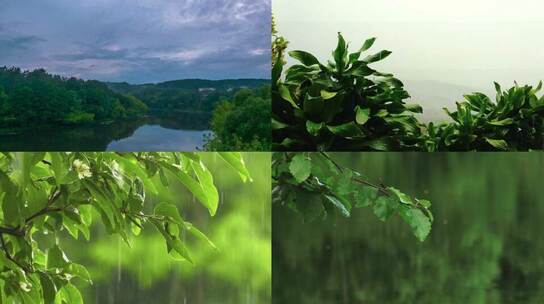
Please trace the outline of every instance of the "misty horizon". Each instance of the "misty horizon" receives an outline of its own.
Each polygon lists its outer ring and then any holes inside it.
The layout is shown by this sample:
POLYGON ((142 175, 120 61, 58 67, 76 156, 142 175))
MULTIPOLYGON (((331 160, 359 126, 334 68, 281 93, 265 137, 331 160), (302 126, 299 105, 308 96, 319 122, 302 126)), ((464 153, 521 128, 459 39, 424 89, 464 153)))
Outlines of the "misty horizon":
MULTIPOLYGON (((360 48, 365 39, 377 37, 375 45, 367 52, 371 54, 386 49, 393 52, 388 58, 371 66, 379 71, 392 73, 405 83, 429 81, 429 86, 424 93, 420 88, 411 89, 407 84, 407 90, 414 96, 448 95, 449 101, 415 100, 424 106, 453 105, 463 97, 451 93, 449 89, 442 86, 433 87, 432 82, 448 83, 453 87, 464 87, 495 97, 494 81, 499 82, 504 89, 513 86, 515 80, 520 84, 536 85, 544 76, 544 58, 538 38, 544 28, 544 20, 541 16, 544 6, 541 1, 523 0, 517 2, 484 0, 476 2, 465 0, 448 3, 429 0, 414 1, 400 0, 382 2, 354 0, 338 0, 333 3, 322 0, 304 0, 298 1, 276 0, 272 6, 279 33, 289 41, 289 50, 305 50, 315 55, 318 59, 326 61, 336 46, 338 31, 343 34, 352 52, 360 48), (517 13, 520 8, 524 8, 524 14, 517 13)), ((289 58, 287 64, 294 64, 293 60, 289 58)))

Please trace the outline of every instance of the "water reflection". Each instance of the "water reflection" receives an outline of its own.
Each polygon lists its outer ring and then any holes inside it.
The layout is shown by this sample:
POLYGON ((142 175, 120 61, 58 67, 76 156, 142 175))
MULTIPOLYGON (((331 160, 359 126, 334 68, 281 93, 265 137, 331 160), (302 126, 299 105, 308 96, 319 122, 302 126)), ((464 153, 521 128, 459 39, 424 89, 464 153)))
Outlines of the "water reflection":
POLYGON ((370 177, 398 187, 415 196, 429 198, 433 203, 435 222, 429 239, 420 244, 411 233, 408 226, 397 218, 385 223, 379 222, 370 210, 358 210, 348 219, 337 219, 325 222, 304 223, 290 211, 276 206, 273 210, 273 303, 527 303, 542 303, 544 299, 544 243, 540 237, 544 227, 544 196, 538 192, 544 166, 544 154, 434 154, 389 153, 385 154, 337 154, 337 158, 344 164, 355 167, 370 177))
POLYGON ((162 112, 161 115, 154 114, 148 117, 136 120, 124 121, 107 124, 76 126, 62 126, 31 128, 7 133, 0 133, 0 150, 5 151, 103 151, 107 150, 124 151, 192 151, 203 146, 204 135, 208 133, 210 115, 198 113, 183 114, 177 113, 166 116, 162 112))

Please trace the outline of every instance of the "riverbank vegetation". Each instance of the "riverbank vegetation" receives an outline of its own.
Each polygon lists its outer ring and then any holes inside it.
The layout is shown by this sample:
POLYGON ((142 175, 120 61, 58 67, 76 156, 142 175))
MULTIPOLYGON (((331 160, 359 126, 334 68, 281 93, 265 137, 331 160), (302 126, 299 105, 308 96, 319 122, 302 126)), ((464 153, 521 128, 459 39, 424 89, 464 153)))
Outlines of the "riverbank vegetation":
POLYGON ((370 66, 388 57, 392 52, 384 50, 363 57, 364 53, 372 47, 376 39, 372 38, 365 41, 359 50, 349 54, 348 45, 340 33, 337 46, 333 53, 333 59, 324 64, 310 53, 303 51, 290 51, 289 56, 299 62, 285 70, 284 51, 287 45, 285 40, 276 37, 273 47, 275 54, 272 76, 272 107, 273 149, 280 151, 329 151, 467 151, 523 151, 544 149, 544 96, 538 95, 543 86, 541 82, 535 87, 527 85, 521 86, 516 83, 514 87, 504 90, 496 82, 497 96, 494 101, 480 92, 464 95, 465 100, 458 102, 456 111, 445 110, 452 120, 441 123, 422 124, 414 114, 423 113, 423 107, 405 102, 411 96, 404 88, 403 83, 392 74, 380 72, 370 66))
POLYGON ((117 93, 133 95, 144 101, 149 108, 154 111, 159 111, 168 115, 176 115, 177 112, 202 112, 211 113, 224 99, 232 99, 238 90, 243 89, 255 89, 271 83, 269 80, 257 79, 208 80, 196 79, 184 79, 164 82, 155 84, 149 84, 133 85, 126 83, 107 83, 108 86, 117 93))
POLYGON ((266 85, 256 89, 243 89, 238 91, 231 100, 224 100, 216 106, 211 122, 211 127, 213 134, 208 138, 205 146, 205 150, 216 151, 270 151, 271 147, 271 139, 270 135, 271 131, 269 122, 270 116, 271 103, 270 86, 266 85))
POLYGON ((50 124, 76 124, 138 118, 148 111, 147 106, 139 99, 131 95, 118 94, 109 89, 105 84, 97 81, 86 81, 74 78, 65 78, 47 73, 44 69, 39 69, 32 71, 23 71, 18 68, 12 68, 2 67, 0 71, 0 127, 20 127, 50 124))
POLYGON ((130 246, 140 234, 149 239, 148 229, 161 236, 161 248, 167 251, 171 259, 188 267, 195 262, 191 254, 192 248, 207 247, 214 251, 221 250, 192 221, 195 212, 180 212, 181 208, 198 204, 208 212, 207 217, 214 217, 218 211, 221 193, 214 180, 215 174, 207 167, 211 161, 216 169, 221 168, 235 173, 232 184, 252 181, 241 155, 237 153, 217 153, 217 157, 223 163, 220 167, 205 156, 193 153, 6 153, 0 154, 0 301, 12 303, 84 303, 78 286, 85 282, 92 284, 93 278, 85 266, 70 259, 82 251, 80 246, 89 246, 81 241, 75 249, 69 239, 89 242, 92 236, 100 232, 116 235, 130 246), (187 198, 186 204, 179 202, 180 194, 187 198))

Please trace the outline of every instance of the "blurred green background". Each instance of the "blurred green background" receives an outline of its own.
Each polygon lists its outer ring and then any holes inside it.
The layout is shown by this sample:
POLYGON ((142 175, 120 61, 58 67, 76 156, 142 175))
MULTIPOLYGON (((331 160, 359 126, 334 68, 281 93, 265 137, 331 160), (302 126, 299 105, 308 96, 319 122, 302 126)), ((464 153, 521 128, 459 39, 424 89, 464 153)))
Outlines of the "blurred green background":
POLYGON ((167 254, 165 241, 151 225, 147 225, 139 237, 135 237, 131 248, 117 236, 108 236, 100 225, 94 225, 90 242, 72 241, 67 237, 60 241, 72 261, 88 266, 94 285, 78 284, 82 291, 86 303, 151 303, 210 304, 271 303, 271 264, 270 155, 266 153, 244 153, 243 157, 254 181, 250 183, 243 183, 236 172, 214 153, 199 153, 214 176, 215 183, 220 193, 220 205, 215 217, 210 217, 208 211, 200 204, 178 183, 169 183, 169 189, 162 189, 159 197, 147 197, 148 208, 167 197, 178 203, 182 216, 206 234, 219 249, 218 253, 202 242, 188 240, 191 253, 195 261, 195 265, 174 260, 167 254))
POLYGON ((435 220, 429 238, 422 244, 413 236, 409 227, 397 217, 382 224, 370 210, 358 209, 351 217, 306 223, 288 209, 277 205, 273 206, 273 303, 314 303, 497 303, 544 303, 544 195, 540 192, 544 178, 544 153, 464 153, 331 153, 341 164, 360 171, 372 180, 396 187, 415 197, 431 199, 435 220))

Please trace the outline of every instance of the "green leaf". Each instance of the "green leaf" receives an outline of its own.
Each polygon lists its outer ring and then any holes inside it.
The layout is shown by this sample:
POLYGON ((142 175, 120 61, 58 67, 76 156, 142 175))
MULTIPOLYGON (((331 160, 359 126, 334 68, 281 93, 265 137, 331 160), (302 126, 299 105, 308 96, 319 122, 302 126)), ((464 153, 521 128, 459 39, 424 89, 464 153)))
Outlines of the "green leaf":
POLYGON ((510 125, 514 123, 514 120, 511 118, 505 118, 507 119, 498 120, 494 120, 489 122, 489 124, 497 126, 505 126, 510 125))
POLYGON ((393 53, 391 51, 383 50, 373 55, 371 55, 362 60, 365 61, 363 62, 370 63, 377 62, 382 60, 388 57, 388 56, 393 53))
POLYGON ((296 154, 292 159, 290 163, 289 168, 290 172, 299 184, 303 182, 310 176, 312 166, 311 162, 307 157, 302 154, 296 154))
POLYGON ((279 87, 279 92, 281 97, 285 100, 289 102, 294 108, 299 109, 301 109, 300 108, 293 99, 289 90, 287 87, 282 85, 282 86, 279 87))
POLYGON ((240 152, 218 152, 219 156, 224 160, 233 168, 238 172, 243 182, 250 181, 251 183, 252 179, 249 172, 246 167, 242 156, 240 152))
POLYGON ((52 304, 55 302, 55 298, 57 293, 57 290, 53 281, 48 274, 47 274, 43 272, 38 272, 39 277, 42 291, 42 295, 44 303, 45 304, 52 304))
POLYGON ((184 225, 186 230, 194 236, 202 241, 203 241, 209 245, 212 249, 217 250, 218 250, 214 243, 203 233, 195 227, 191 223, 185 222, 184 225))
POLYGON ((74 304, 83 304, 83 300, 81 294, 77 288, 73 285, 71 283, 67 283, 67 284, 63 286, 61 290, 63 297, 63 299, 67 302, 65 303, 74 304))
POLYGON ((50 268, 58 268, 62 269, 66 267, 68 265, 69 261, 63 252, 58 245, 54 246, 48 250, 47 255, 47 267, 50 268))
POLYGON ((123 156, 120 156, 114 153, 109 154, 121 165, 127 170, 127 174, 132 174, 137 176, 141 179, 145 186, 147 190, 155 194, 159 193, 158 192, 155 186, 151 181, 145 170, 139 165, 137 160, 132 157, 128 158, 130 154, 123 154, 123 156))
POLYGON ((322 123, 316 123, 310 120, 307 120, 306 123, 306 128, 309 134, 313 136, 318 136, 320 131, 325 127, 325 123, 321 122, 322 123))
POLYGON ((376 40, 376 39, 374 36, 373 38, 367 39, 364 43, 361 49, 360 48, 360 52, 363 52, 371 48, 375 42, 376 40))
POLYGON ((431 206, 431 202, 427 200, 417 200, 417 203, 424 207, 425 208, 430 208, 431 206))
POLYGON ((354 122, 350 122, 348 123, 336 126, 327 126, 327 127, 333 134, 346 138, 353 138, 364 137, 364 134, 358 125, 354 122))
POLYGON ((399 206, 397 198, 384 196, 380 196, 375 202, 373 208, 373 210, 375 214, 381 221, 385 221, 391 217, 397 210, 398 206, 399 206))
POLYGON ((304 51, 292 51, 288 53, 291 57, 301 62, 303 65, 308 66, 319 64, 319 62, 316 57, 309 53, 304 51))
POLYGON ((492 146, 500 150, 502 150, 507 151, 509 148, 507 142, 504 140, 491 139, 486 137, 485 140, 492 146))
POLYGON ((207 207, 211 215, 214 216, 217 210, 219 201, 219 195, 217 189, 214 184, 213 177, 211 173, 205 166, 202 162, 192 162, 191 165, 198 179, 201 188, 206 198, 202 203, 207 207))
POLYGON ((12 177, 14 182, 20 187, 24 189, 27 185, 30 179, 30 174, 33 167, 44 158, 46 152, 15 152, 14 155, 14 160, 12 163, 13 173, 12 177))
POLYGON ((324 196, 336 209, 340 211, 341 215, 345 216, 343 217, 348 217, 350 216, 350 212, 346 206, 339 200, 335 197, 330 195, 324 195, 324 196))
POLYGON ((214 215, 217 209, 218 203, 218 196, 214 199, 217 193, 216 191, 211 195, 208 194, 204 188, 200 183, 185 172, 173 166, 167 166, 167 174, 170 174, 186 187, 209 211, 212 216, 214 215))
POLYGON ((347 63, 347 46, 345 40, 341 34, 342 33, 338 33, 338 42, 337 47, 333 53, 334 61, 335 59, 336 66, 339 72, 343 72, 347 63))
POLYGON ((364 207, 371 206, 375 202, 378 197, 378 193, 379 193, 378 189, 372 187, 366 186, 359 191, 355 193, 355 203, 356 201, 355 207, 359 208, 364 207))
POLYGON ((421 241, 425 240, 429 234, 431 229, 431 223, 429 219, 422 211, 416 208, 405 207, 401 209, 400 214, 404 221, 408 223, 411 227, 415 236, 421 241))
POLYGON ((64 178, 67 174, 70 169, 70 167, 68 163, 64 158, 62 153, 60 152, 49 152, 49 154, 51 158, 51 167, 54 173, 55 180, 57 185, 59 185, 63 183, 64 178))
POLYGON ((168 218, 174 222, 179 225, 183 225, 183 220, 180 215, 178 209, 174 204, 164 202, 160 202, 154 209, 154 213, 155 215, 164 216, 168 218))
POLYGON ((271 122, 272 130, 279 130, 284 129, 289 127, 289 125, 285 123, 279 121, 273 118, 272 117, 271 122))
POLYGON ((90 275, 87 269, 82 265, 74 263, 71 263, 69 267, 72 274, 82 279, 83 280, 92 284, 92 280, 90 275))
POLYGON ((411 197, 403 193, 399 190, 393 187, 389 187, 388 190, 392 192, 398 199, 401 203, 409 205, 413 205, 414 203, 411 197))
POLYGON ((360 108, 362 107, 356 106, 355 111, 356 109, 356 122, 360 125, 364 125, 369 120, 370 116, 370 109, 367 108, 365 109, 360 108))
POLYGON ((320 94, 323 99, 325 100, 334 98, 338 93, 339 92, 329 92, 325 90, 321 90, 320 94))
POLYGON ((405 106, 408 111, 415 113, 423 113, 423 107, 417 104, 406 104, 405 106))

